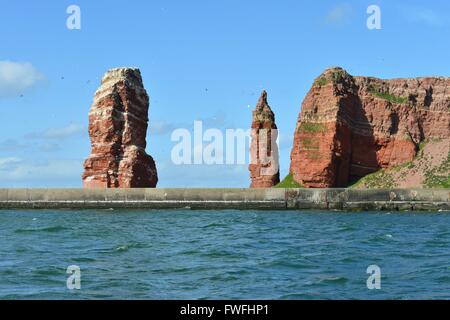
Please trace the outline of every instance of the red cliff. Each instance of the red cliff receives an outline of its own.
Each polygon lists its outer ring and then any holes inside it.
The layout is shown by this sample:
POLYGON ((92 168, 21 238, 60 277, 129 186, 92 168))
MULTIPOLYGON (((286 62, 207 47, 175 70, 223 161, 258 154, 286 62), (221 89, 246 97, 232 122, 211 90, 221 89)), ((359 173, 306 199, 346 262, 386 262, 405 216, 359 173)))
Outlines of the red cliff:
POLYGON ((143 84, 139 69, 129 68, 119 68, 108 71, 103 77, 101 86, 97 91, 89 115, 89 131, 92 147, 91 156, 84 162, 83 186, 89 188, 132 188, 155 187, 158 181, 156 167, 153 158, 146 153, 146 136, 148 124, 148 118, 149 98, 143 84))
MULTIPOLYGON (((369 77, 353 77, 341 68, 330 68, 317 78, 303 102, 294 137, 294 145, 292 150, 290 171, 295 181, 307 187, 346 187, 352 182, 372 172, 393 167, 413 160, 418 153, 423 142, 429 142, 447 140, 450 136, 450 78, 435 77, 385 80, 369 77)), ((441 150, 447 156, 448 150, 441 150)))
POLYGON ((252 114, 251 146, 250 147, 251 161, 249 168, 251 179, 251 188, 269 188, 274 186, 280 182, 279 175, 278 148, 276 141, 278 136, 277 129, 275 122, 275 117, 267 101, 267 92, 263 91, 255 109, 252 114))

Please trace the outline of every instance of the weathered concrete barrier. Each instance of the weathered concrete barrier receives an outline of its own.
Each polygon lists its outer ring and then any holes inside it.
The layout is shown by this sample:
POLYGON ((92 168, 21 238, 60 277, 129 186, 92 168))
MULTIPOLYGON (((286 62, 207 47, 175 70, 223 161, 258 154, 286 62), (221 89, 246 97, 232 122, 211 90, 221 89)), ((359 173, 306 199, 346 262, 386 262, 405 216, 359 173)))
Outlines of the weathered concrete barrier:
POLYGON ((202 209, 254 209, 281 210, 312 209, 365 210, 450 210, 449 189, 394 189, 390 190, 378 189, 365 190, 347 189, 277 189, 272 189, 0 189, 0 209, 27 208, 46 209, 69 208, 85 209, 100 208, 143 208, 160 209, 179 208, 202 209))
POLYGON ((450 195, 450 189, 365 189, 361 190, 357 189, 286 189, 287 209, 328 209, 351 210, 450 210, 449 193, 450 195))

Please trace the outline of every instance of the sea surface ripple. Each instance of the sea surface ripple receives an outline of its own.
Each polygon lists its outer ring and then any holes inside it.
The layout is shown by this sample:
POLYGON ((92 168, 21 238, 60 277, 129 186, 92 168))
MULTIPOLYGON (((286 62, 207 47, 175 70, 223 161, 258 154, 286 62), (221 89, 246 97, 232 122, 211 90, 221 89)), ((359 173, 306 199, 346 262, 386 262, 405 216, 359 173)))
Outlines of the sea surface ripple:
POLYGON ((0 211, 0 299, 450 299, 450 213, 412 213, 362 212, 358 213, 307 211, 270 212, 262 211, 121 210, 13 211, 0 211), (70 290, 66 288, 67 266, 78 265, 81 270, 81 290, 70 290), (379 265, 382 274, 380 290, 368 290, 366 283, 369 276, 366 272, 368 265, 379 265))

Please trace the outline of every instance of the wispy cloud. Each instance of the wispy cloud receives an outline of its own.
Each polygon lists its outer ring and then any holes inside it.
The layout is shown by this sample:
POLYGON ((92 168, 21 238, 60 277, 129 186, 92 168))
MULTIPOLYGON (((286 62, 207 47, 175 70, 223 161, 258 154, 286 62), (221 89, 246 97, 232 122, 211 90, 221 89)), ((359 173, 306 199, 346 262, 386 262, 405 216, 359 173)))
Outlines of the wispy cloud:
POLYGON ((0 158, 0 186, 19 186, 23 187, 30 186, 43 186, 54 185, 61 186, 76 185, 76 181, 81 183, 82 164, 82 160, 64 159, 58 159, 38 161, 11 157, 13 158, 0 158))
POLYGON ((350 4, 346 3, 342 3, 332 8, 327 14, 325 18, 325 23, 328 24, 342 24, 349 20, 353 14, 353 8, 350 4))
POLYGON ((197 119, 197 121, 202 121, 202 122, 205 127, 214 128, 224 128, 228 126, 230 126, 226 112, 222 110, 218 110, 215 114, 209 117, 201 118, 197 119))
POLYGON ((39 146, 39 151, 46 152, 56 152, 62 150, 61 146, 59 144, 55 143, 45 143, 39 146))
POLYGON ((8 139, 6 140, 0 141, 0 151, 16 151, 25 149, 27 146, 14 139, 8 139))
POLYGON ((2 60, 4 61, 0 61, 0 97, 13 97, 18 96, 31 89, 37 85, 45 80, 45 76, 38 71, 31 63, 23 63, 8 61, 2 60))
POLYGON ((67 126, 60 128, 50 128, 46 130, 38 132, 32 132, 25 135, 25 139, 63 139, 75 136, 80 136, 86 133, 86 127, 80 124, 72 123, 67 126))
POLYGON ((223 110, 219 110, 211 116, 202 118, 198 118, 189 122, 182 122, 176 123, 163 120, 155 121, 150 121, 148 130, 150 136, 155 135, 162 135, 171 134, 175 130, 179 128, 184 128, 189 130, 193 128, 194 121, 202 121, 203 129, 212 128, 224 129, 228 127, 232 127, 230 121, 229 123, 227 115, 223 110))
POLYGON ((14 152, 32 149, 35 150, 34 147, 38 147, 36 150, 43 152, 56 152, 62 150, 61 146, 57 143, 44 141, 41 145, 35 145, 28 143, 24 143, 19 141, 15 139, 9 139, 0 141, 0 151, 5 152, 14 152))
POLYGON ((402 6, 400 9, 403 17, 408 21, 414 23, 419 23, 435 27, 444 25, 446 22, 446 18, 439 13, 433 10, 428 8, 418 7, 406 6, 402 6))
POLYGON ((149 124, 149 134, 152 135, 164 135, 170 133, 177 128, 176 127, 175 125, 166 121, 154 121, 149 124))

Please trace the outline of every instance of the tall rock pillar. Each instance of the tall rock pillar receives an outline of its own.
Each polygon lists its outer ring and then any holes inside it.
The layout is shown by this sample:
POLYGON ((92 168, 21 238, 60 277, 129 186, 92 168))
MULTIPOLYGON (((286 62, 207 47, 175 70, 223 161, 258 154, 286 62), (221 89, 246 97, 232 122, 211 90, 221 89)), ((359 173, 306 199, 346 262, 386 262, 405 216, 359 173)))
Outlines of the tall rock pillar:
POLYGON ((116 68, 108 71, 103 77, 101 86, 96 93, 89 114, 89 132, 92 148, 90 156, 84 163, 83 186, 87 188, 155 188, 158 181, 156 166, 152 157, 146 153, 146 136, 148 124, 148 118, 149 98, 143 84, 139 69, 133 68, 116 68))

